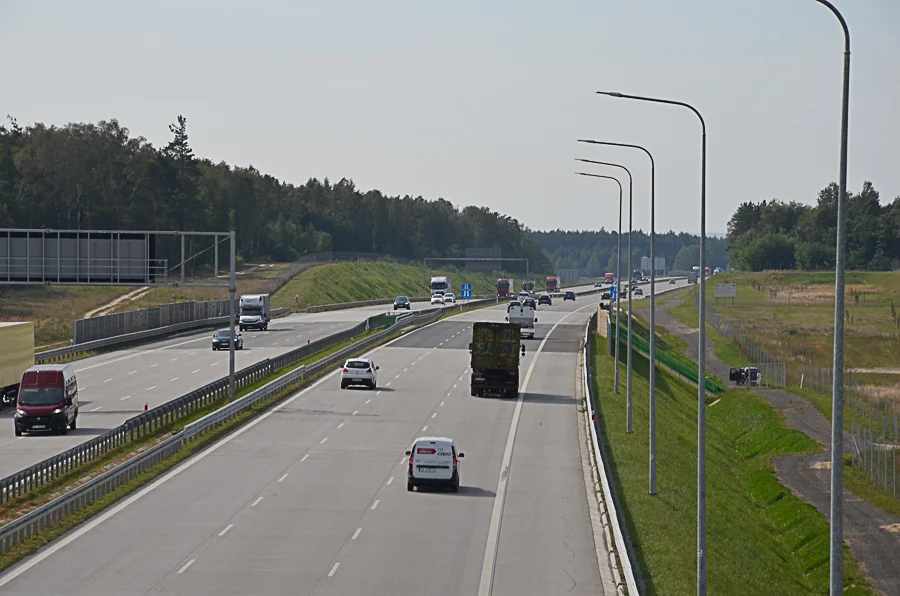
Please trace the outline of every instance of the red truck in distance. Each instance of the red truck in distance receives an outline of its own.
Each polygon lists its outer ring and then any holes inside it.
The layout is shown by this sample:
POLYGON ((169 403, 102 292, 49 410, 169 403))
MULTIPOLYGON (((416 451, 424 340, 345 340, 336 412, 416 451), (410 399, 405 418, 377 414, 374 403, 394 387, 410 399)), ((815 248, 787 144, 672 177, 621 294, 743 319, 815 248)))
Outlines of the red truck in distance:
POLYGON ((606 273, 605 276, 605 282, 609 284, 613 284, 614 282, 614 274, 612 273, 606 273))
POLYGON ((507 297, 511 295, 511 280, 507 279, 498 279, 496 284, 497 292, 498 297, 507 297))
POLYGON ((559 290, 558 278, 555 276, 547 276, 546 281, 546 292, 555 292, 559 290))

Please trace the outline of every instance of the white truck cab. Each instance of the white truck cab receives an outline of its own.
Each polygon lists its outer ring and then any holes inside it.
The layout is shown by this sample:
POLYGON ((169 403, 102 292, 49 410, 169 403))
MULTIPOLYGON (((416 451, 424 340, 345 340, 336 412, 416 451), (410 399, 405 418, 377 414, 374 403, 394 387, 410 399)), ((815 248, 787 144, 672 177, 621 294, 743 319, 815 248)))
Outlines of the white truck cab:
POLYGON ((463 458, 464 454, 456 450, 453 438, 424 436, 417 438, 410 449, 405 453, 409 457, 407 490, 412 492, 415 487, 428 486, 440 486, 449 487, 452 492, 458 492, 460 484, 458 458, 463 458))
POLYGON ((510 308, 506 319, 509 323, 518 324, 520 327, 520 337, 526 337, 533 340, 535 333, 535 324, 537 320, 534 309, 530 306, 519 305, 519 306, 510 308))

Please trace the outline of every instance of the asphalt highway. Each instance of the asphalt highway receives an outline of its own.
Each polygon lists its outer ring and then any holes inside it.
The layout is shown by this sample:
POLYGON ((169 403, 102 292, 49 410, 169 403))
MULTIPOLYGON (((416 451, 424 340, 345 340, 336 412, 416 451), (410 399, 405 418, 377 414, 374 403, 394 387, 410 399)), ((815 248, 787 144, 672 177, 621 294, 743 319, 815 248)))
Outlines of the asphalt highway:
POLYGON ((576 398, 577 360, 585 323, 599 301, 594 295, 539 308, 535 340, 525 340, 521 400, 470 397, 468 369, 472 322, 504 319, 504 307, 468 312, 417 330, 369 353, 379 367, 378 390, 340 390, 336 371, 298 394, 1 575, 0 590, 6 595, 269 594, 365 595, 482 594, 615 594, 605 557, 598 563, 582 467, 576 398), (450 435, 466 456, 460 462, 461 492, 406 492, 406 448, 421 435, 450 435))
MULTIPOLYGON (((143 411, 145 404, 151 408, 169 401, 227 375, 229 368, 229 351, 211 351, 212 329, 201 332, 194 332, 133 348, 106 353, 74 362, 79 388, 78 428, 64 436, 37 434, 18 437, 14 435, 13 408, 5 408, 0 415, 0 477, 7 476, 101 434, 143 411)), ((297 314, 275 319, 270 324, 268 331, 243 331, 244 349, 236 352, 235 370, 284 353, 312 341, 354 326, 372 315, 392 311, 390 304, 310 314, 297 314)), ((413 310, 432 308, 428 303, 413 303, 413 310)))

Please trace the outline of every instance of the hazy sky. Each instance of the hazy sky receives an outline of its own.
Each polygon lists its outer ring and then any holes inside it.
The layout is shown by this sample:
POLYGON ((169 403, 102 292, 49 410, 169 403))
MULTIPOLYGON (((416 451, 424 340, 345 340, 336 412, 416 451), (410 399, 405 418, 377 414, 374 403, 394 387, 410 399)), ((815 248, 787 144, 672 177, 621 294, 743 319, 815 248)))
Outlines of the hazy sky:
MULTIPOLYGON (((269 1, 158 0, 154 2, 0 0, 0 108, 24 124, 115 119, 158 146, 169 140, 168 123, 185 114, 196 154, 258 169, 287 181, 301 184, 311 177, 354 180, 358 188, 447 199, 457 205, 483 205, 513 216, 532 228, 599 229, 616 227, 615 183, 574 176, 576 157, 622 162, 635 176, 634 227, 649 229, 649 167, 645 156, 632 150, 583 146, 575 140, 584 137, 646 145, 657 160, 657 229, 699 231, 700 129, 694 116, 685 110, 593 95, 599 89, 679 99, 696 105, 708 125, 708 232, 721 232, 740 201, 775 198, 813 203, 819 190, 838 176, 840 96, 843 37, 831 12, 813 0, 644 0, 443 2, 387 0, 269 1)), ((857 192, 864 180, 873 181, 885 204, 900 193, 900 0, 836 0, 850 26, 852 44, 849 188, 857 192)))

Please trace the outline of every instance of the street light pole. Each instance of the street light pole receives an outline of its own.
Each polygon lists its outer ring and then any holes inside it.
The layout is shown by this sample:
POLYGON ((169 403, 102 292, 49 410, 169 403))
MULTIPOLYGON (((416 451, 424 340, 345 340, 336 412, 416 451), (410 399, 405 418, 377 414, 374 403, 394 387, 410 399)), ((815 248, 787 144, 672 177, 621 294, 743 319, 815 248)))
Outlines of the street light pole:
POLYGON ((616 311, 616 319, 615 323, 616 327, 615 344, 615 360, 614 383, 614 390, 615 394, 619 394, 619 343, 619 303, 618 280, 620 274, 621 252, 622 203, 623 193, 622 183, 615 177, 603 175, 580 172, 576 172, 576 174, 591 177, 609 179, 615 181, 619 187, 619 217, 617 242, 618 246, 617 250, 616 279, 617 279, 616 296, 615 300, 610 302, 615 303, 616 311))
MULTIPOLYGON (((577 161, 620 168, 627 173, 629 180, 629 227, 628 250, 628 286, 627 296, 628 300, 627 349, 627 374, 626 391, 627 395, 626 418, 626 433, 633 433, 633 416, 632 397, 633 393, 632 342, 632 321, 633 317, 632 302, 632 293, 630 283, 633 269, 632 258, 633 216, 633 179, 629 169, 619 164, 585 159, 576 158, 577 161)), ((617 276, 617 299, 619 294, 620 280, 617 276)))
POLYGON ((697 506, 697 596, 705 596, 707 592, 706 512, 706 464, 705 445, 706 423, 705 383, 706 377, 706 344, 705 321, 706 305, 705 284, 706 189, 706 128, 704 119, 698 110, 689 104, 679 101, 623 94, 622 93, 598 91, 598 94, 619 98, 680 106, 691 110, 699 119, 702 132, 701 167, 700 253, 699 349, 698 362, 698 466, 697 485, 698 491, 697 506))
POLYGON ((648 149, 639 145, 593 140, 580 140, 578 142, 638 149, 642 151, 649 157, 651 165, 651 203, 650 258, 651 263, 650 326, 649 353, 650 370, 649 375, 649 495, 657 495, 656 468, 656 423, 655 400, 655 366, 656 362, 655 341, 655 249, 655 161, 648 149))
POLYGON ((235 351, 236 347, 235 326, 236 273, 236 258, 235 233, 233 230, 230 234, 230 268, 229 291, 229 298, 230 340, 229 357, 229 402, 233 401, 235 396, 235 351))
POLYGON ((833 359, 831 463, 830 528, 830 595, 835 596, 843 593, 842 525, 843 471, 843 403, 844 381, 844 342, 846 219, 847 201, 846 196, 848 149, 848 130, 850 63, 850 38, 848 25, 838 9, 828 0, 815 0, 831 10, 839 21, 843 30, 845 43, 843 67, 840 158, 835 273, 835 299, 833 359))

